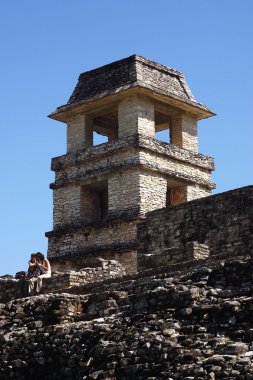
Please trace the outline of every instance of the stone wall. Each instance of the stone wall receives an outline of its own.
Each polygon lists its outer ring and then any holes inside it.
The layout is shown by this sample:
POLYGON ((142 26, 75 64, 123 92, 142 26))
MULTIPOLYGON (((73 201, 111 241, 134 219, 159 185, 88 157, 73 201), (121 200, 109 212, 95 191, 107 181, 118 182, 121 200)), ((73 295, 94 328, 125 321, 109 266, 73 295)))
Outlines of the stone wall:
POLYGON ((88 267, 82 268, 77 271, 68 271, 63 273, 59 272, 55 272, 50 279, 44 280, 42 290, 41 288, 41 293, 45 294, 53 292, 68 292, 68 289, 75 286, 82 286, 88 284, 99 282, 106 280, 111 279, 125 275, 125 270, 123 266, 118 262, 114 260, 105 260, 100 258, 93 261, 93 265, 97 265, 94 267, 88 267))
MULTIPOLYGON (((102 254, 105 254, 107 258, 116 258, 116 255, 123 253, 118 258, 120 262, 127 261, 121 257, 127 252, 136 249, 136 226, 137 220, 118 220, 117 222, 96 224, 85 227, 66 227, 62 230, 53 231, 47 234, 48 238, 48 255, 49 259, 58 259, 60 263, 64 258, 68 258, 71 261, 75 262, 74 257, 73 256, 77 255, 77 262, 89 263, 92 257, 97 257, 102 254), (110 256, 107 255, 111 252, 110 256)), ((73 268, 81 269, 70 263, 64 267, 73 268)), ((129 259, 129 265, 127 265, 127 270, 132 270, 132 263, 129 259)))
POLYGON ((168 248, 164 249, 163 253, 157 254, 153 254, 149 253, 145 254, 139 254, 137 257, 137 267, 139 272, 151 268, 157 268, 168 267, 168 265, 179 264, 183 264, 192 262, 195 260, 205 259, 208 258, 210 253, 209 246, 193 241, 186 243, 184 247, 168 248))
POLYGON ((20 285, 20 281, 17 279, 13 278, 13 276, 2 276, 4 277, 0 277, 0 303, 8 302, 8 301, 23 297, 24 295, 24 287, 20 285))
POLYGON ((188 165, 179 161, 162 156, 154 152, 141 151, 139 157, 141 165, 145 168, 146 167, 154 171, 154 170, 168 176, 176 181, 192 181, 205 188, 210 191, 213 186, 211 182, 211 173, 204 168, 188 165))
POLYGON ((86 248, 95 248, 102 247, 104 248, 109 245, 122 243, 126 244, 130 242, 136 241, 136 222, 119 222, 118 223, 108 224, 100 224, 98 227, 94 226, 75 228, 64 229, 63 231, 59 230, 48 234, 49 240, 49 251, 54 253, 54 257, 59 256, 63 256, 72 252, 76 252, 86 248))
POLYGON ((253 254, 253 187, 249 186, 231 191, 164 209, 151 212, 147 215, 146 220, 142 223, 138 225, 137 238, 139 242, 138 254, 157 254, 162 255, 165 250, 175 248, 185 249, 187 243, 195 241, 199 243, 209 246, 211 256, 219 253, 232 254, 253 254))
MULTIPOLYGON (((105 258, 113 258, 118 260, 126 267, 128 274, 137 268, 134 264, 135 254, 131 255, 128 263, 127 255, 131 252, 135 252, 138 243, 138 270, 143 270, 149 261, 141 255, 159 255, 156 260, 159 264, 188 261, 198 258, 194 252, 190 253, 189 248, 191 244, 202 247, 206 246, 210 255, 225 254, 230 255, 246 253, 250 254, 253 247, 252 227, 253 223, 252 216, 252 187, 247 187, 209 197, 147 213, 145 220, 131 219, 119 214, 114 216, 122 219, 89 226, 71 226, 48 233, 49 241, 49 258, 74 260, 74 255, 78 256, 77 263, 81 257, 87 264, 92 257, 103 253, 105 258)), ((154 207, 163 207, 164 194, 157 191, 163 189, 166 193, 166 180, 163 187, 159 176, 153 179, 151 184, 146 184, 150 177, 142 173, 143 189, 140 181, 139 188, 143 191, 142 198, 145 211, 154 207)), ((155 257, 151 261, 155 262, 155 257)))
POLYGON ((126 59, 115 62, 115 63, 103 66, 103 67, 80 74, 77 84, 68 102, 69 103, 73 103, 96 96, 100 93, 107 92, 111 90, 115 91, 116 88, 124 85, 127 83, 136 81, 136 72, 134 64, 135 56, 133 56, 126 59))
MULTIPOLYGON (((41 294, 46 294, 54 292, 68 292, 73 287, 78 287, 94 283, 101 282, 125 275, 125 269, 120 263, 114 260, 105 260, 101 258, 94 258, 92 262, 93 267, 87 267, 79 269, 78 271, 68 270, 64 272, 53 272, 51 278, 43 279, 43 285, 40 291, 41 294)), ((25 278, 21 276, 21 279, 14 278, 11 276, 6 277, 0 277, 0 303, 5 303, 15 299, 26 297, 25 288, 25 278)))
POLYGON ((69 271, 70 270, 75 272, 80 270, 80 268, 84 268, 89 266, 93 267, 95 262, 99 256, 105 260, 112 260, 116 261, 121 264, 127 274, 132 274, 137 272, 137 252, 136 247, 121 246, 118 250, 116 246, 114 250, 112 247, 99 249, 93 251, 89 253, 77 252, 71 255, 66 255, 62 257, 55 257, 50 260, 53 271, 65 272, 67 267, 69 271))
MULTIPOLYGON (((81 188, 81 198, 79 201, 81 205, 80 209, 81 216, 80 216, 82 221, 86 224, 87 224, 100 221, 102 217, 102 192, 99 192, 94 189, 83 186, 81 188)), ((108 203, 107 201, 106 204, 108 203)))
POLYGON ((127 211, 133 209, 137 209, 139 214, 144 214, 150 211, 167 206, 166 205, 167 180, 160 174, 142 170, 128 170, 123 173, 116 173, 109 178, 108 183, 109 186, 108 191, 108 215, 110 216, 115 215, 115 212, 127 211))
POLYGON ((184 198, 188 201, 196 200, 200 198, 206 197, 211 195, 211 191, 204 186, 196 185, 190 185, 185 187, 186 193, 186 198, 184 198))

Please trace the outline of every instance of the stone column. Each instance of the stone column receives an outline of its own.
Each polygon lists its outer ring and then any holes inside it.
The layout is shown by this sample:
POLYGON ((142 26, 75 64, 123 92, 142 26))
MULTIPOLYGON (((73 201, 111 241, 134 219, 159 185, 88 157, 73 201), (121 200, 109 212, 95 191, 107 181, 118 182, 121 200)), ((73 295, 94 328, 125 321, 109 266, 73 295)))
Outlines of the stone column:
POLYGON ((139 208, 140 203, 139 180, 139 175, 138 171, 127 171, 114 173, 109 177, 108 182, 108 213, 115 213, 119 212, 123 210, 127 210, 139 208))
POLYGON ((110 132, 109 134, 108 132, 108 142, 110 143, 116 141, 118 138, 118 131, 114 129, 113 128, 110 132))
POLYGON ((201 198, 206 197, 211 195, 211 191, 208 189, 202 186, 195 184, 197 185, 188 185, 186 188, 187 193, 186 194, 187 199, 185 200, 189 201, 201 198))
POLYGON ((181 114, 176 117, 173 117, 170 130, 171 144, 175 145, 181 148, 189 150, 193 152, 198 152, 197 126, 197 122, 195 118, 190 115, 185 114, 181 114))
POLYGON ((81 189, 79 185, 73 185, 57 189, 54 190, 54 207, 53 211, 54 227, 61 227, 67 224, 75 222, 79 222, 81 219, 81 189))
POLYGON ((141 172, 139 175, 140 200, 140 213, 143 214, 157 209, 166 207, 167 180, 162 175, 153 173, 145 172, 141 172))
POLYGON ((142 134, 146 136, 153 137, 155 136, 154 106, 152 102, 148 98, 144 98, 134 95, 123 100, 118 106, 118 116, 119 130, 118 128, 119 139, 131 135, 137 134, 142 134))
POLYGON ((84 114, 79 114, 74 116, 69 120, 67 130, 67 153, 77 152, 78 150, 87 148, 93 146, 93 125, 92 118, 84 114))

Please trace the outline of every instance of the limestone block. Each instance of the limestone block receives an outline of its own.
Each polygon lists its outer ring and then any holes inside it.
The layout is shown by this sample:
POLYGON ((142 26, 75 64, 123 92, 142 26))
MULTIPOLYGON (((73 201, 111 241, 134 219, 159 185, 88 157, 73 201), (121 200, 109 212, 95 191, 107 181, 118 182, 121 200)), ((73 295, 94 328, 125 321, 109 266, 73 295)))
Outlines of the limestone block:
POLYGON ((69 120, 67 128, 67 152, 76 152, 80 150, 80 149, 84 149, 89 147, 93 145, 93 136, 92 119, 87 115, 82 113, 74 116, 69 120))
POLYGON ((152 137, 154 137, 155 133, 154 108, 154 106, 150 100, 137 96, 133 96, 126 99, 119 103, 118 110, 119 136, 120 139, 129 135, 132 135, 137 133, 152 137))
POLYGON ((181 114, 173 118, 171 128, 171 143, 184 149, 186 149, 198 153, 197 125, 197 121, 193 116, 186 114, 181 114))

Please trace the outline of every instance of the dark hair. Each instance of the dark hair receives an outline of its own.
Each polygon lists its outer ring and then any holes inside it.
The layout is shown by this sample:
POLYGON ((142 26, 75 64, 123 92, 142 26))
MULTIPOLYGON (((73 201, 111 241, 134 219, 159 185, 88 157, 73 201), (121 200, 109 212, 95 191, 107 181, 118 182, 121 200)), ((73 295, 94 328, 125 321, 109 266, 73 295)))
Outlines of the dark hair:
POLYGON ((37 256, 43 260, 44 260, 45 257, 44 256, 41 252, 37 252, 36 255, 37 256))

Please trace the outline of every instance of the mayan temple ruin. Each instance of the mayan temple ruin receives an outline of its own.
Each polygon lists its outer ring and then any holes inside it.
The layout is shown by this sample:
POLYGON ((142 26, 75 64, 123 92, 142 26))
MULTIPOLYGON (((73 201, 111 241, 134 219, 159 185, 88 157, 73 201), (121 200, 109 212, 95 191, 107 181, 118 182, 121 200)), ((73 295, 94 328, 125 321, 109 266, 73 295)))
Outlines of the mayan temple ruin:
POLYGON ((51 113, 48 117, 65 123, 67 130, 67 154, 52 159, 51 169, 55 172, 55 181, 50 186, 53 192, 53 229, 46 233, 48 240, 48 255, 52 268, 52 277, 43 279, 41 290, 36 293, 26 293, 27 277, 25 272, 0 277, 0 380, 213 380, 224 379, 253 380, 253 185, 214 195, 211 174, 214 169, 214 159, 198 152, 198 121, 216 115, 205 106, 195 100, 182 73, 137 55, 129 57, 81 74, 68 102, 51 113), (97 135, 102 135, 106 142, 95 145, 97 135), (167 138, 160 142, 160 131, 167 138))

